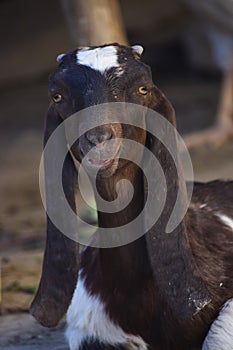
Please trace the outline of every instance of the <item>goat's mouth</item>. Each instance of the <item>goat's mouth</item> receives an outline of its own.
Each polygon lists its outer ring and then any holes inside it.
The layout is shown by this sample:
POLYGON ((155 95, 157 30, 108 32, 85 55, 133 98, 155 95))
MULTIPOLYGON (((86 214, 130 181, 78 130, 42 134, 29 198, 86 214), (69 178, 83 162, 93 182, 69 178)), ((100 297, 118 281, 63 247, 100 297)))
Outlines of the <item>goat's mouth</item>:
POLYGON ((99 147, 95 147, 89 152, 85 155, 83 153, 82 158, 82 164, 85 169, 91 174, 97 174, 103 176, 108 176, 112 175, 117 167, 119 161, 120 149, 120 145, 118 145, 117 149, 104 149, 100 151, 99 147))
POLYGON ((87 158, 86 162, 92 167, 100 167, 100 168, 104 167, 104 168, 109 165, 115 160, 113 159, 99 159, 99 160, 97 159, 87 158))

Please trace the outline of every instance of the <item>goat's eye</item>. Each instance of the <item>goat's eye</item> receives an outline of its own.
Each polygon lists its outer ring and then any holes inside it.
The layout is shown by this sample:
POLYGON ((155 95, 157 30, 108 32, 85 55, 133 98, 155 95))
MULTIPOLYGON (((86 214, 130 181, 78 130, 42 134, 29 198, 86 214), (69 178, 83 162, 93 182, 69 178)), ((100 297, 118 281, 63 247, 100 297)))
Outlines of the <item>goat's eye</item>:
POLYGON ((140 94, 145 95, 148 93, 148 89, 144 86, 141 86, 141 88, 140 86, 138 90, 140 94))
POLYGON ((57 103, 61 101, 62 100, 62 96, 59 94, 55 94, 55 96, 54 94, 52 98, 55 103, 57 103))

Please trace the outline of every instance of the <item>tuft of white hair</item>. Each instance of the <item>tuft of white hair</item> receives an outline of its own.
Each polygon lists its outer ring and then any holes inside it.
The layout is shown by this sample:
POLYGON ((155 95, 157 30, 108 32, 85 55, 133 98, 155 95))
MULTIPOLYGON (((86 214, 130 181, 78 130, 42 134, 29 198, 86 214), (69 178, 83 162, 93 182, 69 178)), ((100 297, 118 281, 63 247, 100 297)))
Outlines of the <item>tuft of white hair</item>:
POLYGON ((110 45, 112 46, 100 47, 92 49, 82 49, 77 51, 77 63, 83 65, 85 65, 89 67, 102 73, 103 73, 107 70, 111 69, 113 67, 119 67, 117 51, 117 47, 110 45))

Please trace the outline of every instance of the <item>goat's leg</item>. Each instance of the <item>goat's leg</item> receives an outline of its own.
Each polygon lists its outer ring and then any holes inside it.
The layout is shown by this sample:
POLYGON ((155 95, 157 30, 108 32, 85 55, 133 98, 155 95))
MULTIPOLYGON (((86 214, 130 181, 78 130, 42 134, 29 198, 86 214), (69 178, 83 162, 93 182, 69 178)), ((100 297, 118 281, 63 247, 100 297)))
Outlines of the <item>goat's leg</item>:
POLYGON ((233 317, 232 319, 233 313, 233 299, 230 299, 225 303, 216 320, 212 324, 210 329, 206 337, 201 350, 226 350, 233 349, 233 317))
POLYGON ((211 127, 203 131, 197 132, 192 133, 184 137, 186 145, 189 149, 205 145, 212 147, 219 147, 233 137, 233 68, 225 71, 223 79, 221 96, 220 101, 218 115, 215 124, 211 127))

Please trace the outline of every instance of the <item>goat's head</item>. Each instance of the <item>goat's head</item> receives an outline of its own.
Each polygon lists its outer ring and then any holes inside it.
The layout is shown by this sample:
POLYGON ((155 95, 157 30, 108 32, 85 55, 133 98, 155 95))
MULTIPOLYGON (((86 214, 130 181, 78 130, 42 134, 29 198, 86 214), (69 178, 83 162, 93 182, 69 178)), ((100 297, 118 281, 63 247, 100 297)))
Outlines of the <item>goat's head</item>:
MULTIPOLYGON (((59 116, 64 120, 74 113, 94 105, 112 102, 125 102, 150 107, 162 112, 166 109, 167 111, 172 112, 172 108, 169 103, 163 95, 153 84, 150 68, 141 61, 141 54, 143 50, 141 46, 128 47, 115 44, 94 48, 81 48, 70 53, 58 56, 59 66, 50 77, 50 86, 49 91, 51 96, 52 104, 51 108, 55 109, 59 116), (161 101, 163 105, 161 111, 161 101)), ((99 174, 103 176, 110 176, 125 165, 128 162, 115 156, 119 155, 122 138, 131 139, 145 145, 146 140, 145 123, 145 116, 141 116, 141 128, 130 126, 125 127, 120 123, 108 123, 108 113, 112 112, 103 109, 104 116, 100 118, 107 123, 89 130, 83 134, 72 147, 72 152, 76 159, 81 161, 90 149, 93 148, 92 152, 93 158, 85 158, 83 165, 90 169, 92 168, 99 167, 99 174), (111 140, 117 140, 111 144, 112 152, 109 149, 109 143, 105 142, 111 140), (112 156, 111 159, 101 159, 111 152, 112 156)), ((81 130, 85 123, 84 119, 79 126, 81 130)), ((128 114, 125 119, 127 124, 130 117, 128 114)), ((86 123, 90 123, 90 118, 87 118, 86 123)))

